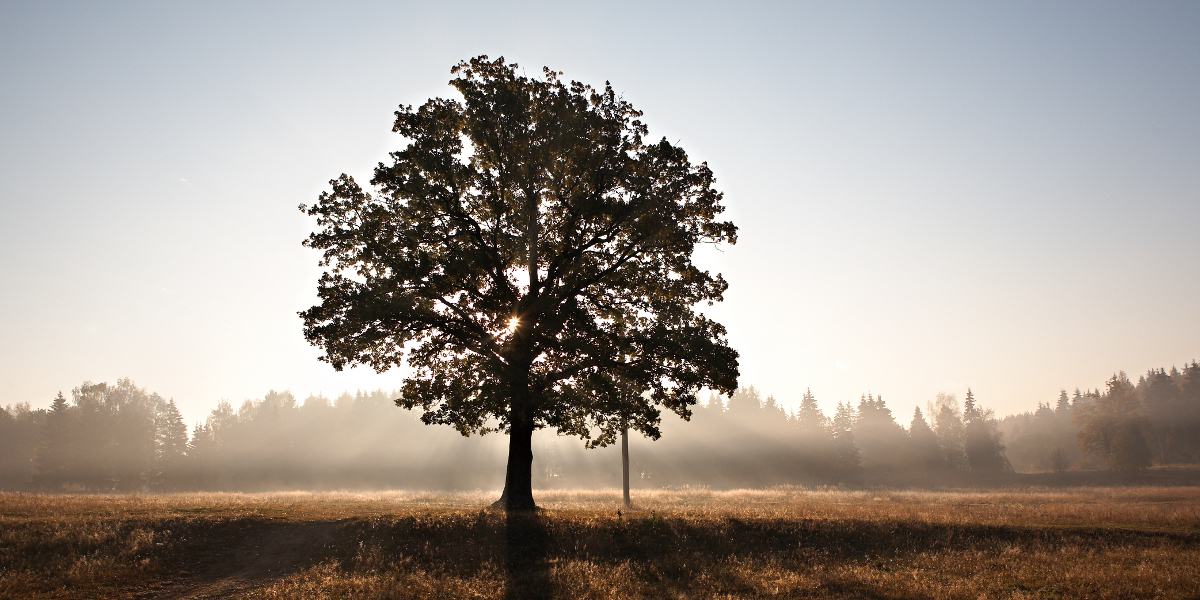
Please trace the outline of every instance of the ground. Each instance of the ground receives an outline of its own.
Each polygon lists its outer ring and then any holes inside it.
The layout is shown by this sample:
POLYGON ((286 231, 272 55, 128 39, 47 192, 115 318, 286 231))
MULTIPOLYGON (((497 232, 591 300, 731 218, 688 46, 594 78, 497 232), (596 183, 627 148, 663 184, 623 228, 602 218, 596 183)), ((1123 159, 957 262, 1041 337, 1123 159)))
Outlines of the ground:
POLYGON ((494 493, 420 494, 411 492, 128 495, 0 494, 0 598, 553 598, 1035 598, 1195 598, 1200 585, 1200 486, 1102 487, 919 491, 788 488, 718 492, 698 488, 635 493, 636 511, 619 511, 620 491, 546 491, 534 494, 544 509, 536 514, 510 516, 488 509, 494 493))

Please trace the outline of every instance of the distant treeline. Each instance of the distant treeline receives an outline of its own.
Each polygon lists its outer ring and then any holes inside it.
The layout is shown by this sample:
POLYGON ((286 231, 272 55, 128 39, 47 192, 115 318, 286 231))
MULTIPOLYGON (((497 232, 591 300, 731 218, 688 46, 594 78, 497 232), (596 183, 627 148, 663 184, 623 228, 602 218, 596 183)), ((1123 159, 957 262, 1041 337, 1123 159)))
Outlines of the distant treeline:
MULTIPOLYGON (((1062 394, 1055 406, 1040 405, 1036 412, 998 419, 968 391, 962 405, 953 394, 942 394, 899 423, 882 398, 867 393, 856 403, 840 403, 832 417, 823 414, 811 392, 805 394, 797 410, 788 411, 753 387, 742 388, 726 402, 714 395, 695 409, 690 423, 666 415, 661 440, 630 439, 634 486, 707 485, 720 488, 788 484, 920 483, 999 473, 1103 468, 1127 472, 1158 464, 1200 462, 1200 365, 1194 362, 1181 371, 1152 370, 1134 385, 1123 373, 1113 377, 1103 390, 1062 394)), ((465 438, 444 426, 424 426, 417 414, 395 407, 396 391, 345 394, 335 400, 313 395, 299 403, 290 392, 273 392, 235 408, 225 400, 189 433, 174 402, 138 388, 126 378, 115 385, 86 383, 73 390, 69 401, 60 393, 48 410, 19 405, 0 410, 0 486, 9 489, 125 491, 154 490, 234 490, 351 488, 494 489, 502 486, 507 448, 504 435, 465 438)), ((581 441, 544 431, 535 436, 535 487, 592 487, 620 485, 620 459, 615 448, 585 450, 581 441)))
POLYGON ((1106 384, 1106 390, 1076 391, 1070 396, 1064 389, 1054 405, 1040 403, 1035 412, 1005 417, 999 428, 1010 439, 1008 457, 1019 471, 1032 472, 1061 471, 1072 469, 1105 469, 1122 472, 1137 471, 1152 465, 1192 465, 1200 463, 1200 364, 1194 361, 1182 370, 1151 369, 1133 384, 1123 372, 1113 376, 1106 384))

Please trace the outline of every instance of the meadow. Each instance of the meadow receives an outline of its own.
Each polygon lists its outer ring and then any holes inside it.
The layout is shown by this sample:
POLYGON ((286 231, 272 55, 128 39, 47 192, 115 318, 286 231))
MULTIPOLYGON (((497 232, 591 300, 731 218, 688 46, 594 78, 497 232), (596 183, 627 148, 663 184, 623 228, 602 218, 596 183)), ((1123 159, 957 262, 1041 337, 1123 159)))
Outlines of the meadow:
POLYGON ((1195 598, 1200 591, 1200 486, 1148 487, 1144 486, 921 491, 877 489, 784 488, 726 491, 687 488, 634 492, 635 511, 619 510, 619 490, 535 492, 542 511, 510 516, 487 508, 496 493, 329 492, 88 495, 0 494, 0 598, 759 598, 1195 598))

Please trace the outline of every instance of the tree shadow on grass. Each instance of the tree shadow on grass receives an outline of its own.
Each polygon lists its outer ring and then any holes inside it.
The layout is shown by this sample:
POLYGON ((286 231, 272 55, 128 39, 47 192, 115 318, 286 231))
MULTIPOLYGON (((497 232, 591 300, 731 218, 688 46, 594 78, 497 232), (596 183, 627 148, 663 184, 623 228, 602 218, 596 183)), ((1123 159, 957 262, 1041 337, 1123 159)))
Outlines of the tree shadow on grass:
POLYGON ((243 519, 217 525, 206 531, 198 531, 188 534, 194 540, 186 556, 180 557, 176 567, 184 576, 169 586, 153 594, 157 599, 184 600, 193 598, 232 597, 258 589, 325 560, 330 555, 329 544, 333 541, 337 524, 332 522, 291 522, 285 523, 265 522, 254 519, 243 519))
POLYGON ((507 583, 506 598, 511 600, 540 599, 549 599, 554 597, 549 570, 549 537, 543 516, 535 512, 515 511, 508 513, 506 520, 506 559, 507 583))

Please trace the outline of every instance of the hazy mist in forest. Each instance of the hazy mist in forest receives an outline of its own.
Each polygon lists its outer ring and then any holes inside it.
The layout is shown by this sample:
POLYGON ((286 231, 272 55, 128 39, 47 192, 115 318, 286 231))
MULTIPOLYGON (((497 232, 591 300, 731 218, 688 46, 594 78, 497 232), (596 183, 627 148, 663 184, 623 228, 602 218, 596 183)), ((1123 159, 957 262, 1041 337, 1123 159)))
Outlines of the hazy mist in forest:
MULTIPOLYGON (((361 178, 402 141, 390 131, 395 107, 449 94, 450 66, 476 54, 502 55, 536 74, 545 65, 595 86, 607 81, 643 112, 653 137, 665 136, 714 169, 740 242, 699 257, 731 282, 724 304, 705 311, 726 325, 741 359, 742 385, 754 384, 788 413, 799 409, 808 388, 825 416, 880 392, 903 427, 942 392, 962 401, 968 387, 1000 417, 1058 401, 1061 388, 1102 389, 1118 370, 1139 374, 1200 358, 1200 282, 1193 264, 1200 255, 1200 5, 1193 3, 605 3, 341 3, 324 7, 271 3, 203 4, 6 2, 0 8, 0 172, 0 331, 0 403, 49 408, 57 392, 123 377, 173 398, 190 434, 224 398, 234 410, 268 390, 291 390, 297 403, 350 390, 397 389, 404 373, 334 372, 303 339, 297 312, 314 303, 318 256, 299 245, 315 224, 297 211, 343 171, 361 178)), ((468 453, 502 443, 502 436, 460 442, 438 428, 468 453)), ((330 456, 351 456, 365 437, 342 437, 330 456)), ((390 436, 434 436, 426 428, 399 426, 390 436)), ((668 426, 663 448, 694 434, 668 426)), ((390 407, 398 422, 413 416, 390 407)))
MULTIPOLYGON (((675 415, 664 415, 660 440, 630 435, 630 481, 634 489, 688 486, 721 489, 798 485, 817 486, 1075 485, 1108 481, 1147 481, 1147 468, 1162 467, 1150 478, 1181 477, 1195 484, 1200 462, 1200 363, 1192 362, 1183 369, 1153 369, 1133 381, 1123 373, 1111 377, 1103 389, 1062 391, 1056 403, 1040 403, 1035 411, 999 418, 983 397, 940 393, 923 406, 907 406, 867 393, 826 415, 810 390, 794 410, 752 386, 744 386, 727 399, 712 395, 694 407, 687 424, 675 415)), ((466 438, 445 426, 423 425, 416 411, 398 410, 393 403, 399 392, 381 390, 299 399, 288 391, 274 391, 236 406, 222 400, 189 429, 174 402, 124 379, 111 383, 85 383, 56 398, 48 411, 23 405, 0 407, 0 490, 53 491, 139 491, 333 489, 498 490, 504 481, 508 438, 500 432, 466 438)), ((543 430, 532 436, 534 489, 621 487, 621 460, 616 446, 587 450, 581 439, 543 430)))

